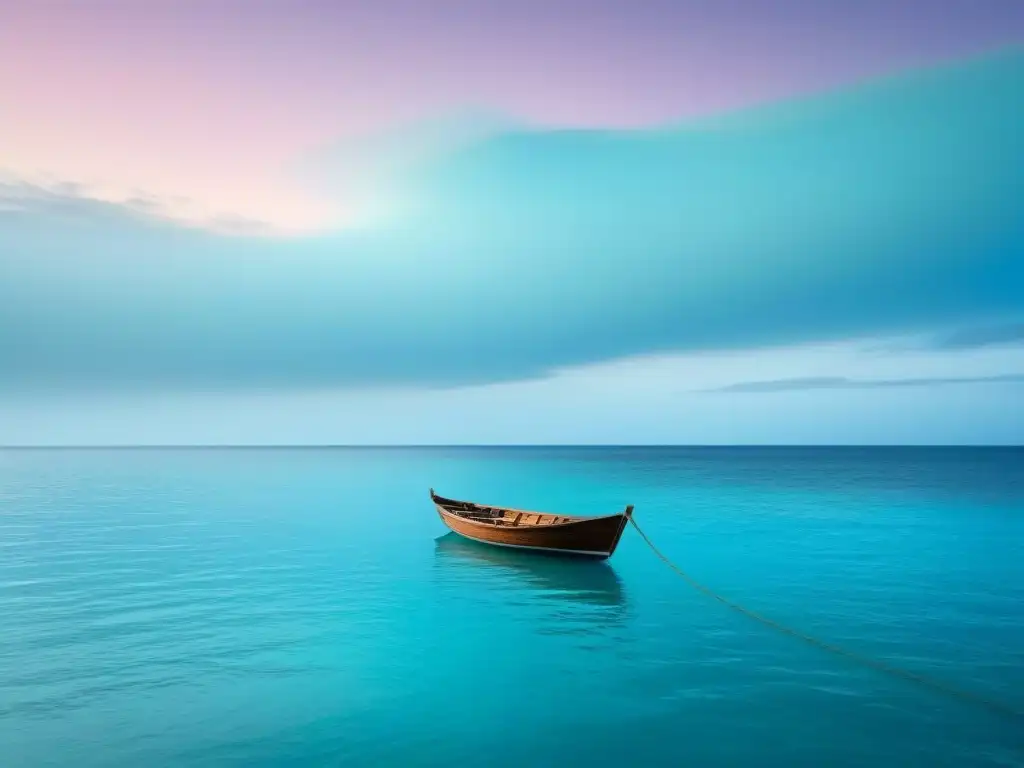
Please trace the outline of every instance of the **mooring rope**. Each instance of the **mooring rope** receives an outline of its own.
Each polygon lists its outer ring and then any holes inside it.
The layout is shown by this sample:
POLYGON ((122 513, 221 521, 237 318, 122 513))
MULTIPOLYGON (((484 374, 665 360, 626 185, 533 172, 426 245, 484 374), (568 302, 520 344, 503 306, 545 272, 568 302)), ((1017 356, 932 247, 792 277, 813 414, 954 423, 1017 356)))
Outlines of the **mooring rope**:
POLYGON ((628 520, 656 556, 697 590, 732 609, 781 632, 797 638, 830 652, 845 657, 893 676, 908 680, 958 698, 974 702, 1001 714, 1017 718, 1024 718, 1024 713, 1004 703, 898 667, 892 666, 876 659, 837 646, 772 620, 732 601, 703 584, 691 576, 661 552, 643 531, 631 515, 628 520))

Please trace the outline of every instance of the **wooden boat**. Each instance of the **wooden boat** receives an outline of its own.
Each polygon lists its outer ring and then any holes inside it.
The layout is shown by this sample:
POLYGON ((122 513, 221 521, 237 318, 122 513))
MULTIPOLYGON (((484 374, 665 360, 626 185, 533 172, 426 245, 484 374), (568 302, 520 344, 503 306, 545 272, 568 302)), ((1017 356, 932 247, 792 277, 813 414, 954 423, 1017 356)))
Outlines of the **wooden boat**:
POLYGON ((574 516, 491 506, 437 496, 431 487, 430 496, 443 522, 454 532, 473 540, 497 546, 583 556, 604 559, 612 555, 632 514, 632 505, 627 506, 624 512, 601 516, 574 516))

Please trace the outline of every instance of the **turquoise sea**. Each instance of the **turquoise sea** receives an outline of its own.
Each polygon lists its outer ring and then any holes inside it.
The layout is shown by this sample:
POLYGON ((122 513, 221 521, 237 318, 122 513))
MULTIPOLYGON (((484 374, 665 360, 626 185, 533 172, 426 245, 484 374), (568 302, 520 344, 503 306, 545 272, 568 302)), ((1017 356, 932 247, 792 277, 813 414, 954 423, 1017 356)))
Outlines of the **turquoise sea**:
POLYGON ((700 580, 755 611, 851 649, 1024 710, 1024 450, 853 448, 579 448, 313 449, 0 450, 0 766, 25 766, 1023 766, 1024 718, 1015 719, 862 666, 770 629, 698 593, 659 561, 631 528, 608 563, 578 562, 490 548, 448 536, 429 502, 428 491, 487 502, 584 514, 612 512, 634 503, 638 522, 661 549, 700 580))

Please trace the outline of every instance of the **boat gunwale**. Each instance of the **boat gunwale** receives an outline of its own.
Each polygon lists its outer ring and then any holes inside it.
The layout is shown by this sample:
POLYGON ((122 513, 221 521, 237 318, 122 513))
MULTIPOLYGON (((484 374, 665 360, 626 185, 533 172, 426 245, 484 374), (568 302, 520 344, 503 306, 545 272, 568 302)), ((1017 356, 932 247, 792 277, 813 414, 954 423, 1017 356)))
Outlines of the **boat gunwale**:
POLYGON ((501 507, 489 507, 489 509, 501 510, 507 512, 512 512, 564 518, 568 517, 572 518, 563 522, 541 523, 523 526, 508 525, 504 526, 459 514, 435 499, 434 504, 442 514, 451 516, 468 523, 488 529, 497 529, 520 528, 524 530, 533 530, 549 528, 562 528, 602 520, 625 517, 625 512, 594 516, 571 516, 501 507))
MULTIPOLYGON (((545 517, 566 517, 572 522, 580 522, 584 520, 602 520, 607 517, 616 517, 627 514, 623 512, 611 512, 605 515, 564 515, 558 512, 548 512, 538 509, 520 509, 516 507, 502 507, 492 504, 481 504, 477 502, 471 502, 460 499, 453 499, 435 494, 433 488, 430 488, 430 500, 437 506, 447 508, 451 504, 467 504, 480 509, 493 509, 505 512, 521 512, 525 515, 541 515, 545 517)), ((450 513, 462 517, 450 509, 450 513)), ((555 524, 557 523, 545 523, 545 525, 555 524)))

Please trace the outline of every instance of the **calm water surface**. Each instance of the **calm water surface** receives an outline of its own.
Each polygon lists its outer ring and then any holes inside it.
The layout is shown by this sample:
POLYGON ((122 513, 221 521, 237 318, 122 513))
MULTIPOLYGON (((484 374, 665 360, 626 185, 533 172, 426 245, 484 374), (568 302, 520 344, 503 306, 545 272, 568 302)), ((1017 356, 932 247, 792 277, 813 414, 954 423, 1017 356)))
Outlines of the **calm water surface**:
POLYGON ((1024 451, 1009 449, 376 449, 0 451, 0 766, 558 765, 1024 766, 1024 719, 1017 721, 851 663, 763 627, 692 590, 653 556, 632 529, 608 563, 579 563, 494 549, 446 535, 426 491, 502 504, 580 513, 612 512, 634 503, 638 520, 659 547, 700 579, 755 610, 850 648, 1024 709, 1024 451))

